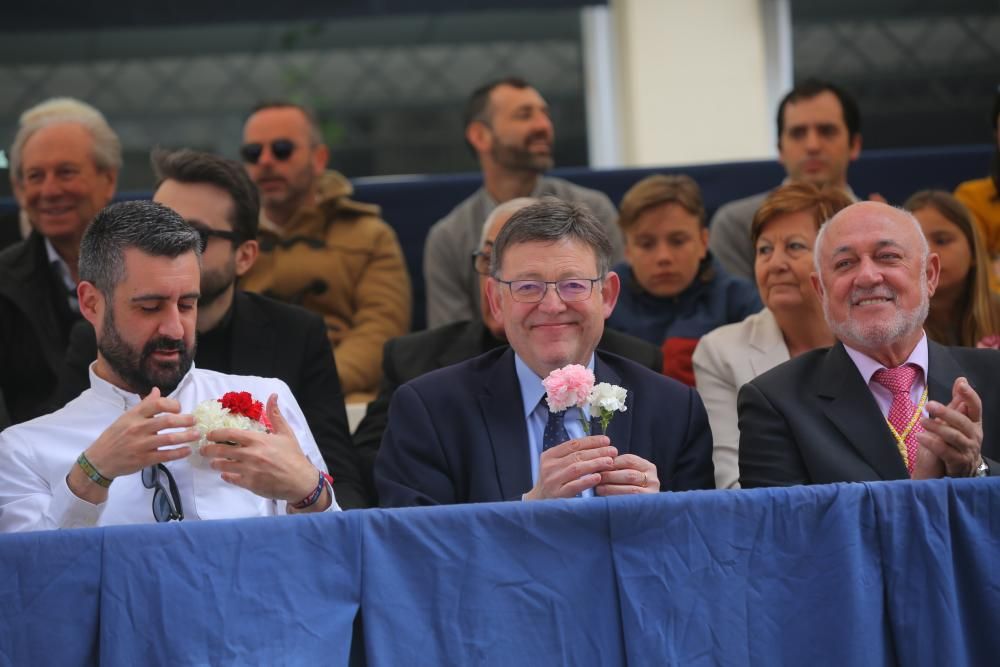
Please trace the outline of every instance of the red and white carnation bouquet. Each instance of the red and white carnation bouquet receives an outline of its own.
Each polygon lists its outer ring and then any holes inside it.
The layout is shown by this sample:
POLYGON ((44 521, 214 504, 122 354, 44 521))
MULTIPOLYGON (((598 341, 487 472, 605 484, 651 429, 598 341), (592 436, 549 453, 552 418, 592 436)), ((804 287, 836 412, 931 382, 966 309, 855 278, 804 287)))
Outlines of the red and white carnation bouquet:
POLYGON ((202 435, 196 447, 206 444, 208 433, 216 429, 231 428, 261 432, 270 432, 272 428, 264 410, 264 406, 261 401, 255 399, 248 391, 226 393, 221 398, 204 401, 197 406, 193 413, 196 420, 195 426, 202 435))

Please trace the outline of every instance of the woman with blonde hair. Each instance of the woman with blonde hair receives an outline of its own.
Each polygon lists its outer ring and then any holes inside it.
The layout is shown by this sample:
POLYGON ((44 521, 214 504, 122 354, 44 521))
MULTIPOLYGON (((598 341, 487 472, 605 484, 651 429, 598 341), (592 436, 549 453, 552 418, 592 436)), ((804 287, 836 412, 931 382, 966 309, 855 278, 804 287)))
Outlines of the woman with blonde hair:
POLYGON ((813 249, 819 228, 833 215, 853 202, 841 189, 821 189, 807 182, 783 185, 771 193, 754 216, 749 240, 755 249, 755 280, 765 308, 740 322, 719 328, 703 337, 694 352, 693 363, 697 388, 706 406, 713 435, 713 455, 717 488, 737 488, 739 478, 738 457, 739 433, 737 407, 737 395, 742 385, 779 364, 814 348, 831 346, 835 341, 826 323, 821 303, 809 278, 813 270, 813 249))
POLYGON ((978 228, 967 208, 947 192, 936 190, 924 190, 914 194, 902 206, 917 218, 926 237, 931 251, 940 255, 941 271, 937 287, 930 301, 930 309, 924 328, 929 338, 944 345, 976 346, 980 342, 991 345, 983 340, 1000 333, 1000 298, 990 290, 990 261, 978 228))

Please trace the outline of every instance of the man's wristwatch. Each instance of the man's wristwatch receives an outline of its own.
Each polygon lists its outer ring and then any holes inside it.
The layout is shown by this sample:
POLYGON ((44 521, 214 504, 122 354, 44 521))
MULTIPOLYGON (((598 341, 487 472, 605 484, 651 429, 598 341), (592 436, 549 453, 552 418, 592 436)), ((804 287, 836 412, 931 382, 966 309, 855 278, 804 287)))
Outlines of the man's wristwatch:
POLYGON ((972 474, 972 477, 986 477, 990 476, 990 468, 985 459, 981 457, 980 462, 972 474))

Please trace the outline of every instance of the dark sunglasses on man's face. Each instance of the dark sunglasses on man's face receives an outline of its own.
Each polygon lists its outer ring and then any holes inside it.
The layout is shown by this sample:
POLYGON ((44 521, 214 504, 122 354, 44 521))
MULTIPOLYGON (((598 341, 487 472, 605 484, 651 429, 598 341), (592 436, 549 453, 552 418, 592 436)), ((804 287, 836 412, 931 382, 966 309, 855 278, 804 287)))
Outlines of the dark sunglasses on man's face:
MULTIPOLYGON (((285 161, 289 159, 296 149, 296 144, 290 140, 286 139, 277 139, 269 143, 270 151, 276 161, 285 161)), ((257 164, 263 152, 264 144, 258 143, 249 143, 243 145, 240 150, 240 155, 245 162, 251 164, 257 164)))
POLYGON ((204 253, 211 238, 216 237, 229 240, 234 246, 242 241, 242 237, 238 232, 232 231, 224 231, 212 229, 201 223, 195 220, 187 220, 188 224, 198 233, 199 237, 200 251, 204 253))

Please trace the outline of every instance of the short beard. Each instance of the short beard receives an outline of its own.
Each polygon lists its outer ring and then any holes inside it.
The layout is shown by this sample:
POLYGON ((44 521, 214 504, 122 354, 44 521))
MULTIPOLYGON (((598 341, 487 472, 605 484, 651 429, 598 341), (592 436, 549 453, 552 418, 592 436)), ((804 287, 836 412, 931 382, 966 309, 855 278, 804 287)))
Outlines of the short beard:
POLYGON ((141 396, 147 396, 154 387, 159 387, 162 395, 166 396, 173 392, 191 367, 196 345, 189 352, 183 340, 172 339, 160 336, 149 340, 141 351, 128 344, 121 336, 116 326, 112 309, 108 308, 104 317, 102 337, 98 342, 98 349, 104 359, 115 373, 125 384, 124 388, 141 396), (158 350, 179 350, 179 357, 177 363, 165 364, 152 361, 152 354, 158 350))
POLYGON ((198 301, 200 309, 216 302, 236 281, 235 266, 235 257, 231 256, 225 267, 217 271, 207 271, 203 266, 200 287, 201 294, 198 301))
MULTIPOLYGON (((552 169, 554 162, 552 155, 538 155, 524 148, 508 144, 503 144, 498 141, 494 143, 491 152, 492 157, 495 162, 505 168, 514 171, 526 171, 540 174, 552 169)), ((527 142, 531 141, 534 137, 528 137, 527 142)))
MULTIPOLYGON (((884 347, 904 338, 922 328, 929 312, 929 297, 926 279, 920 281, 920 303, 916 308, 909 311, 897 310, 893 317, 864 326, 850 318, 835 323, 830 314, 828 293, 824 293, 822 302, 825 318, 834 336, 845 344, 857 349, 874 349, 884 347)), ((851 301, 855 301, 855 295, 850 296, 851 301)), ((926 276, 923 271, 920 276, 926 276)))
MULTIPOLYGON (((266 194, 261 191, 261 204, 272 208, 292 212, 309 205, 313 203, 306 200, 316 180, 310 164, 304 164, 302 168, 286 177, 282 176, 286 186, 286 191, 282 194, 266 194)), ((269 171, 259 177, 281 175, 269 171)))

